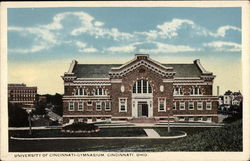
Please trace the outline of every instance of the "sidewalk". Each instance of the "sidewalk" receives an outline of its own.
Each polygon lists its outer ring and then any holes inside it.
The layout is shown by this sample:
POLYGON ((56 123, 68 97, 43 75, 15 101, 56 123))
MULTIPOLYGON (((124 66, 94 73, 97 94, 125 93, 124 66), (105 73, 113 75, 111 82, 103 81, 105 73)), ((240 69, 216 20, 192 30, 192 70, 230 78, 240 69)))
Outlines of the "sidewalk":
POLYGON ((148 137, 153 138, 160 138, 161 136, 153 129, 143 129, 146 133, 148 137))

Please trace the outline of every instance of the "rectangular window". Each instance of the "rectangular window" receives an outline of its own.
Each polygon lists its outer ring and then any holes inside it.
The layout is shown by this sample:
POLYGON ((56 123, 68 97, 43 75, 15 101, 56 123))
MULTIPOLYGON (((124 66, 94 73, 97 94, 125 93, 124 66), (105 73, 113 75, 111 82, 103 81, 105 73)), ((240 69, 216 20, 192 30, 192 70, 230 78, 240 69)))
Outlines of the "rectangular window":
POLYGON ((190 110, 194 110, 194 102, 189 102, 188 105, 188 109, 190 110))
POLYGON ((203 110, 203 102, 197 102, 197 110, 203 110))
POLYGON ((189 122, 193 122, 194 120, 194 118, 193 117, 189 117, 189 122))
POLYGON ((166 99, 164 98, 158 98, 158 111, 166 111, 166 99))
POLYGON ((79 102, 78 105, 78 111, 83 111, 83 102, 79 102))
POLYGON ((185 118, 183 117, 179 117, 179 121, 185 121, 185 118))
POLYGON ((101 103, 100 102, 96 102, 96 111, 101 111, 101 103))
POLYGON ((127 98, 119 98, 119 112, 127 112, 127 98))
POLYGON ((210 102, 206 102, 206 110, 211 110, 212 108, 212 103, 210 102))
POLYGON ((179 110, 180 109, 181 110, 185 110, 185 102, 180 102, 179 110))
POLYGON ((147 93, 147 81, 145 80, 143 80, 143 93, 147 93))
POLYGON ((202 122, 202 117, 198 117, 197 120, 198 122, 202 122))
POLYGON ((173 110, 176 110, 176 104, 178 103, 174 102, 173 105, 173 110))
POLYGON ((137 93, 141 93, 141 81, 137 81, 137 93))
POLYGON ((212 117, 207 117, 207 122, 212 122, 212 117))
POLYGON ((70 111, 74 111, 74 102, 69 102, 68 110, 70 111))
POLYGON ((110 104, 112 103, 109 101, 106 102, 105 111, 110 111, 111 109, 110 104))

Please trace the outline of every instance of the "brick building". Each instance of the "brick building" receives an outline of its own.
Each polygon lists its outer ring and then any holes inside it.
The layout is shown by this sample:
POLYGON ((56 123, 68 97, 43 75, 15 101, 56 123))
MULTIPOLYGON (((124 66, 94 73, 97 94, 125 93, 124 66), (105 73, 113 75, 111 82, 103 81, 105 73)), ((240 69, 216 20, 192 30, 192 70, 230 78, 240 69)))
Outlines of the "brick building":
POLYGON ((19 104, 27 106, 31 106, 34 105, 35 97, 37 93, 37 87, 29 87, 25 85, 27 84, 8 84, 8 100, 10 103, 19 104))
POLYGON ((192 64, 163 64, 151 59, 149 55, 137 54, 134 59, 124 64, 78 64, 78 61, 73 60, 68 71, 62 77, 64 81, 63 112, 63 119, 64 123, 81 121, 92 122, 106 120, 132 121, 141 118, 152 119, 163 122, 168 120, 173 121, 179 121, 218 122, 218 115, 217 117, 218 97, 212 95, 214 75, 203 68, 199 60, 195 60, 192 64))

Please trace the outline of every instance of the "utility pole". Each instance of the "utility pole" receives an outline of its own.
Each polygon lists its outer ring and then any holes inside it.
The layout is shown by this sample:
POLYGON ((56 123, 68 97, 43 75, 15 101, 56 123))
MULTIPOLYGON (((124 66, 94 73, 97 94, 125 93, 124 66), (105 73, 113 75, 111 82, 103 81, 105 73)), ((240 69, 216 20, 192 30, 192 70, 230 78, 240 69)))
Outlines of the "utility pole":
POLYGON ((169 116, 170 108, 169 107, 167 108, 168 114, 168 133, 170 133, 170 123, 169 116))
POLYGON ((28 109, 29 119, 29 135, 33 134, 32 133, 31 124, 31 109, 28 109))

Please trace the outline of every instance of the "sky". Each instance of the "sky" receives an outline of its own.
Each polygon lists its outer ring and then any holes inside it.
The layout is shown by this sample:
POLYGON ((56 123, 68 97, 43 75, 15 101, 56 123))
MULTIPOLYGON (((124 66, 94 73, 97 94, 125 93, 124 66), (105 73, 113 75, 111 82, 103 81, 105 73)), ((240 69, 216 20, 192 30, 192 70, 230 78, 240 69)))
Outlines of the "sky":
POLYGON ((189 7, 85 7, 77 8, 60 7, 56 8, 8 8, 8 83, 24 83, 30 86, 38 86, 38 94, 52 94, 59 93, 63 94, 63 81, 61 77, 67 71, 72 60, 74 59, 81 63, 99 64, 112 63, 122 64, 134 58, 134 54, 149 54, 151 58, 163 63, 193 63, 194 59, 199 59, 206 70, 213 72, 216 77, 214 81, 214 94, 216 94, 216 86, 220 86, 220 94, 222 94, 227 90, 237 91, 242 90, 241 65, 241 37, 242 33, 241 26, 241 8, 237 7, 221 7, 209 8, 199 7, 195 8, 189 7))

